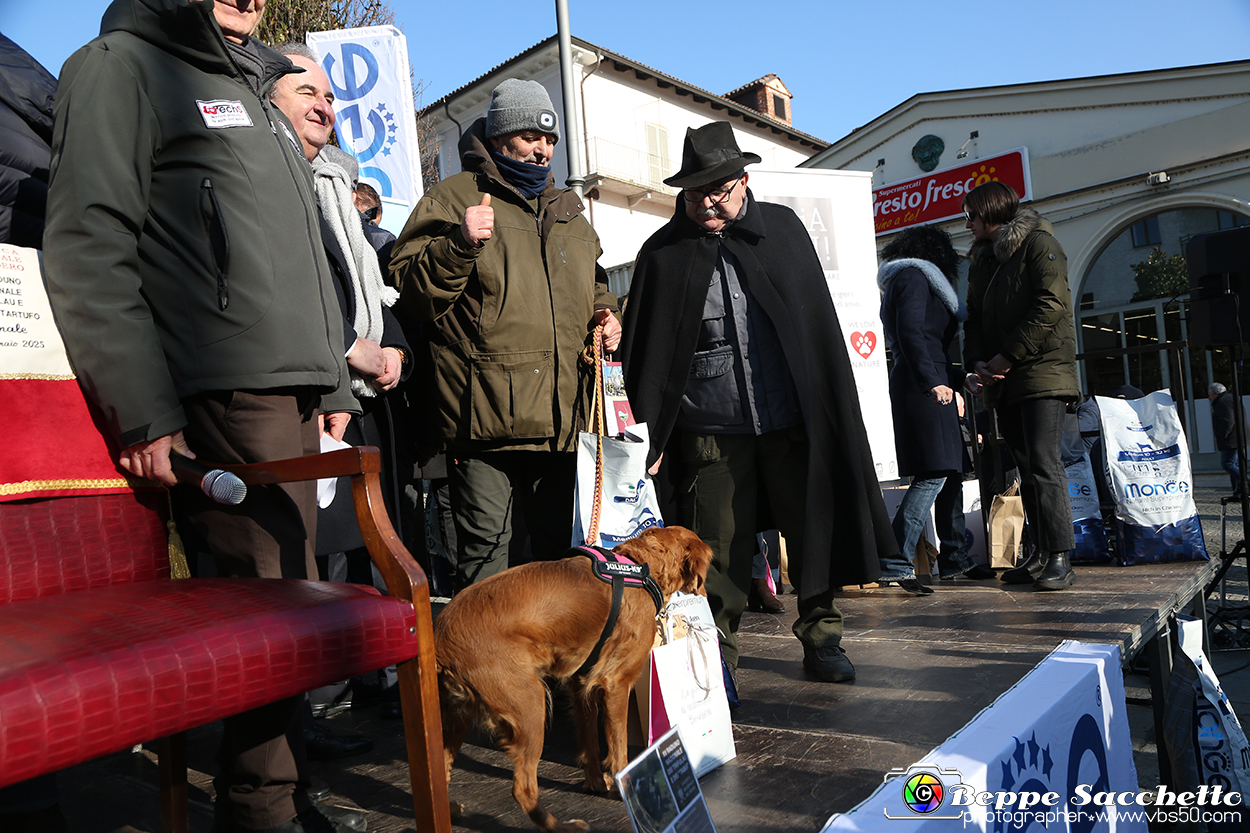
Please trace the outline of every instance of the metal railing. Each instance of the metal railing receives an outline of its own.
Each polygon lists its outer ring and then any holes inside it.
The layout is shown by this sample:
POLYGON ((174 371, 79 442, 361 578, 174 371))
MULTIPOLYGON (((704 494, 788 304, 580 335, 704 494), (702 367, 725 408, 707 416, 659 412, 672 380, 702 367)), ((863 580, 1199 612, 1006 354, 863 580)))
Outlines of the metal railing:
POLYGON ((588 146, 590 161, 588 174, 629 183, 649 190, 675 194, 675 190, 663 184, 662 179, 671 174, 668 161, 657 155, 596 137, 590 139, 588 146))

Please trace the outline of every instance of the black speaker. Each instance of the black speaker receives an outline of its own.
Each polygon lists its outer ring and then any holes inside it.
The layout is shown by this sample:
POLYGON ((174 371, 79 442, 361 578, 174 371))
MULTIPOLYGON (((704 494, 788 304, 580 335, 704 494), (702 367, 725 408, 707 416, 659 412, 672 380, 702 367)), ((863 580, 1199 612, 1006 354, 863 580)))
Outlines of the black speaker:
POLYGON ((1242 343, 1250 333, 1250 225, 1192 237, 1186 246, 1186 255, 1190 277, 1190 298, 1188 306, 1188 336, 1191 343, 1205 348, 1242 343))

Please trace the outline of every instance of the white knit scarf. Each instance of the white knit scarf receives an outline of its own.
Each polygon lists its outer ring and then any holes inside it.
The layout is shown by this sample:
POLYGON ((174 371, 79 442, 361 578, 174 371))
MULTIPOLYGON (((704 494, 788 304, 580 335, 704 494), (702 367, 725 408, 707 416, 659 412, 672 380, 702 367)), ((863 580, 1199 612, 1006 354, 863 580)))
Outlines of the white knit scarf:
MULTIPOLYGON (((341 251, 345 254, 355 305, 353 327, 360 337, 380 344, 383 334, 382 306, 393 306, 400 294, 384 283, 375 250, 366 241, 360 215, 352 200, 353 191, 350 178, 343 168, 318 156, 313 161, 315 192, 324 218, 332 229, 341 251)), ((353 392, 359 397, 377 397, 377 392, 353 370, 351 384, 353 392)))

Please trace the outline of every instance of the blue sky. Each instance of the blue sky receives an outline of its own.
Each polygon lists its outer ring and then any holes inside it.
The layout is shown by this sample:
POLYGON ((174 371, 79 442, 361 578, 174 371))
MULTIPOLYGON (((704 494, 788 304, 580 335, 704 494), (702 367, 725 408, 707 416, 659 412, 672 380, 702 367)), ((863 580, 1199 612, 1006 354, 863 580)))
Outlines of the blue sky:
MULTIPOLYGON (((568 0, 572 34, 720 95, 768 73, 777 73, 794 95, 794 127, 831 142, 917 93, 1167 68, 1250 58, 1250 0, 1203 0, 1184 4, 1169 0, 1054 0, 1048 3, 944 3, 901 0, 849 3, 842 0, 697 3, 651 0, 568 0)), ((556 32, 555 3, 483 0, 467 5, 419 0, 390 0, 396 23, 405 31, 416 77, 426 82, 424 101, 433 101, 556 32)), ((107 0, 0 0, 0 29, 57 74, 67 55, 95 36, 107 0)))

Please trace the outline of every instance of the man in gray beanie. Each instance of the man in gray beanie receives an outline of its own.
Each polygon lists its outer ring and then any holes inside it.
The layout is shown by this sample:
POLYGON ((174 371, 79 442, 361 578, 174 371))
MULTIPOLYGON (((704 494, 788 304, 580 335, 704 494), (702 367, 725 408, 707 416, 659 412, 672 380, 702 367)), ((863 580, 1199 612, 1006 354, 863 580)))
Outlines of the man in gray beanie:
POLYGON ((440 450, 448 451, 452 511, 457 537, 456 588, 462 588, 508 567, 513 500, 523 509, 534 559, 559 558, 571 544, 577 432, 588 423, 594 372, 578 357, 601 323, 604 352, 615 351, 621 337, 615 298, 607 290, 606 273, 596 264, 602 250, 575 191, 556 188, 549 165, 559 136, 559 120, 546 90, 538 82, 507 79, 495 87, 487 115, 472 124, 459 143, 462 171, 435 185, 422 197, 394 246, 390 272, 401 293, 398 314, 424 326, 429 349, 418 349, 418 369, 431 387, 418 406, 423 409, 418 455, 424 460, 440 450))

